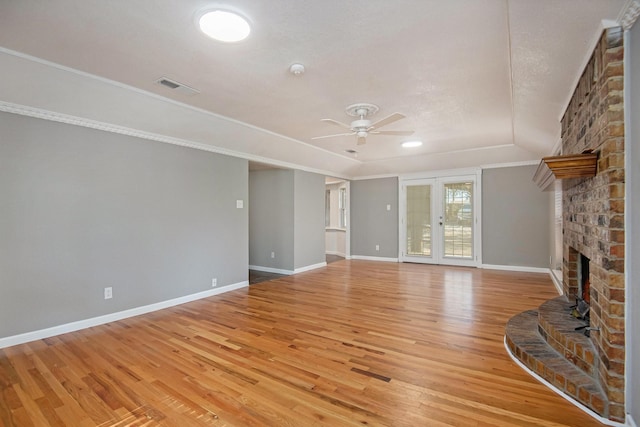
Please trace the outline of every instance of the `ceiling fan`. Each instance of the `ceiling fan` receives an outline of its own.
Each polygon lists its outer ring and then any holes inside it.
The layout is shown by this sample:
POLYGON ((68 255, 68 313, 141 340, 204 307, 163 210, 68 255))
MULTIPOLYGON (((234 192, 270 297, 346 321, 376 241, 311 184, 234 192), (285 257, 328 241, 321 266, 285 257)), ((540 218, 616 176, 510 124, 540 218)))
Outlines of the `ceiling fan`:
POLYGON ((376 113, 380 108, 374 104, 362 103, 358 103, 346 107, 346 113, 351 116, 359 118, 348 124, 331 119, 322 119, 323 122, 330 123, 345 129, 349 129, 349 132, 313 137, 313 140, 333 137, 357 135, 357 145, 366 144, 366 138, 369 134, 392 135, 411 135, 415 131, 379 130, 379 128, 404 118, 404 115, 396 112, 389 116, 375 122, 371 122, 368 118, 376 113))

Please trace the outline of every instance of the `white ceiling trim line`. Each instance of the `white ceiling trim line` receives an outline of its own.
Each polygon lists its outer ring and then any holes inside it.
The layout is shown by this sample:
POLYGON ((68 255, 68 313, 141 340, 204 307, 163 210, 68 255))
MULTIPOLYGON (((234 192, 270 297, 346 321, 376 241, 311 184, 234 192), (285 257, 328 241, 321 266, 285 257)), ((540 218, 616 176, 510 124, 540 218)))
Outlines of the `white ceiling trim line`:
POLYGON ((91 79, 146 96, 176 105, 176 106, 207 115, 236 124, 254 130, 284 139, 320 151, 361 164, 361 161, 352 157, 336 153, 325 149, 275 132, 215 113, 211 111, 196 107, 150 92, 116 81, 92 74, 43 59, 5 48, 0 46, 0 52, 30 61, 61 70, 87 78, 91 79))
POLYGON ((400 180, 404 180, 419 179, 428 176, 448 176, 476 174, 480 170, 498 168, 523 166, 538 165, 539 161, 523 161, 521 162, 516 162, 496 164, 482 165, 478 167, 466 167, 441 170, 432 170, 417 172, 398 174, 386 174, 356 177, 351 180, 354 181, 389 178, 397 178, 400 180))
POLYGON ((620 23, 616 21, 606 20, 602 20, 591 41, 587 46, 590 46, 585 55, 578 70, 576 70, 576 76, 570 90, 567 95, 567 98, 563 104, 565 106, 561 110, 558 120, 561 122, 564 115, 568 108, 574 93, 578 86, 580 79, 592 56, 599 41, 603 31, 609 28, 620 26, 620 23))
POLYGON ((540 161, 534 160, 529 161, 514 162, 504 163, 492 164, 482 165, 479 167, 482 169, 492 169, 512 167, 539 165, 540 161))
POLYGON ((474 175, 480 174, 482 170, 481 167, 468 167, 464 168, 458 168, 438 170, 411 173, 398 175, 399 181, 408 180, 413 180, 426 178, 439 177, 449 177, 453 176, 474 175))
POLYGON ((360 176, 352 178, 351 180, 354 181, 369 180, 374 179, 395 178, 399 177, 400 175, 396 173, 394 174, 382 174, 378 175, 360 176))
MULTIPOLYGON (((489 146, 477 147, 435 152, 428 152, 417 154, 413 157, 432 156, 437 156, 477 151, 489 150, 501 148, 515 147, 517 145, 513 143, 506 144, 501 144, 489 146)), ((369 163, 385 162, 391 160, 404 159, 404 156, 397 156, 380 159, 375 159, 368 162, 369 163)))
POLYGON ((75 116, 17 104, 0 101, 0 111, 20 115, 78 126, 123 135, 200 150, 244 159, 273 165, 289 169, 295 169, 322 175, 328 175, 350 180, 350 177, 336 174, 335 172, 307 167, 291 163, 221 148, 206 144, 125 127, 75 116))
POLYGON ((505 3, 506 13, 507 39, 509 78, 510 99, 511 119, 511 135, 513 144, 517 143, 516 142, 515 133, 515 115, 514 88, 513 61, 512 38, 510 16, 509 0, 506 0, 505 3))

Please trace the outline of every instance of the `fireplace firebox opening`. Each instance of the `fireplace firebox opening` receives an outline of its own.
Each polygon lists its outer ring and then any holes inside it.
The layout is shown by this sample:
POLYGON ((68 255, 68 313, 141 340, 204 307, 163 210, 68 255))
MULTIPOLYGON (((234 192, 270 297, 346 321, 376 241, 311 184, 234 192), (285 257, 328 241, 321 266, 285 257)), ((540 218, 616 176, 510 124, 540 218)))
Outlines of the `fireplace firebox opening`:
POLYGON ((578 274, 578 298, 582 299, 588 304, 590 304, 590 274, 589 269, 590 259, 581 253, 579 257, 578 274))

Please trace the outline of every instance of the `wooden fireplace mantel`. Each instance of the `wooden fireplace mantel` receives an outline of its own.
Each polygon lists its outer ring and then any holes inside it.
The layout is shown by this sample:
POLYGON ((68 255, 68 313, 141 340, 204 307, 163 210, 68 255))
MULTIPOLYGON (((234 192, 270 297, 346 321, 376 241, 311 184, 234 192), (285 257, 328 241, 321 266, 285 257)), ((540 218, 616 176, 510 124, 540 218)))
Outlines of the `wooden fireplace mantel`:
POLYGON ((543 157, 534 175, 533 180, 541 189, 546 190, 555 179, 564 179, 586 177, 595 177, 597 170, 597 153, 584 153, 580 154, 574 154, 543 157))

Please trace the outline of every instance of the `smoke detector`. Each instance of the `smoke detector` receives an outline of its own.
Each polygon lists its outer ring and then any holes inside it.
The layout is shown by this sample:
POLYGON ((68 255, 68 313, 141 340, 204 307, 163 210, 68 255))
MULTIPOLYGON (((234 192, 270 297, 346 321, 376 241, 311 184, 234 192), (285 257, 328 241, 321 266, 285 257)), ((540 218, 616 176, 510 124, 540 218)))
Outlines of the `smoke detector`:
POLYGON ((301 64, 297 63, 295 63, 290 66, 289 70, 293 75, 298 76, 302 75, 305 71, 305 67, 301 64))

